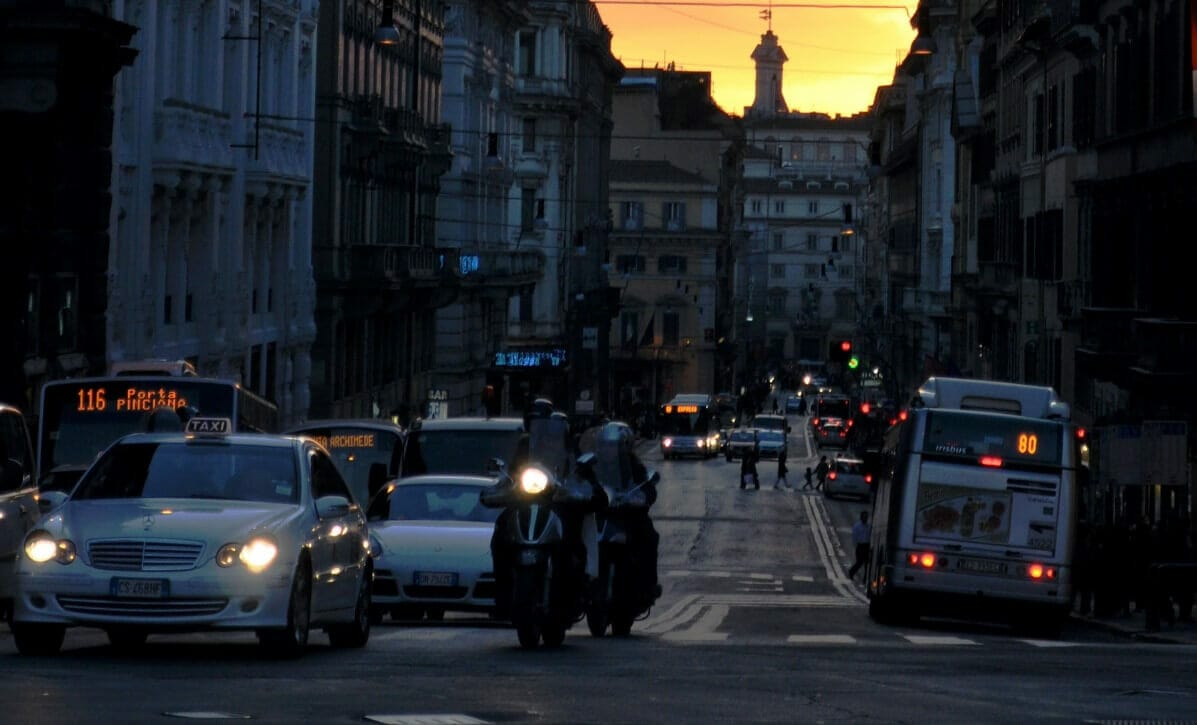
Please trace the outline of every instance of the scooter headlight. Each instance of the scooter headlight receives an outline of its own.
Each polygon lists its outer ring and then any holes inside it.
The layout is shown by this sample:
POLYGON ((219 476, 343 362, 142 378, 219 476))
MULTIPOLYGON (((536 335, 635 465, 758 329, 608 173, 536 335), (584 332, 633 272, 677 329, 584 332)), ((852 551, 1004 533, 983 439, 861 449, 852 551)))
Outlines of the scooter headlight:
POLYGON ((545 491, 548 486, 549 479, 546 472, 537 468, 531 467, 523 470, 520 475, 520 488, 525 493, 533 495, 539 494, 545 491))

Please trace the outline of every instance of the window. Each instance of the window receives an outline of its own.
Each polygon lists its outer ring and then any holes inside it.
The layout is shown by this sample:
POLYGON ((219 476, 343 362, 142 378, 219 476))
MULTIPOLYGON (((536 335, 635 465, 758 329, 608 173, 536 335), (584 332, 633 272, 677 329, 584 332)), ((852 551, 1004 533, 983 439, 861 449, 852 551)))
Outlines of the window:
POLYGON ((850 265, 840 265, 837 267, 840 279, 854 279, 854 267, 850 265))
POLYGON ((532 322, 533 297, 533 291, 529 290, 519 296, 518 318, 520 322, 532 322))
POLYGON ((762 213, 763 207, 763 202, 758 199, 752 200, 750 205, 751 211, 754 215, 758 215, 762 213))
POLYGON ((775 232, 773 235, 773 251, 782 251, 784 247, 783 248, 783 244, 784 236, 782 232, 775 232))
POLYGON ((687 261, 686 257, 678 255, 661 255, 658 259, 658 272, 661 274, 671 274, 686 273, 687 261))
POLYGON ((324 453, 314 450, 309 450, 309 458, 311 466, 312 496, 317 499, 327 496, 342 496, 351 502, 354 500, 347 486, 331 460, 324 453))
POLYGON ((536 118, 525 118, 523 121, 523 150, 527 152, 531 152, 535 151, 536 143, 536 118))
POLYGON ((770 277, 774 279, 784 279, 786 275, 786 268, 785 264, 778 263, 770 264, 770 277))
POLYGON ((620 204, 621 214, 621 227, 625 230, 638 230, 643 228, 644 214, 643 202, 631 201, 627 201, 620 204))
POLYGON ((536 189, 533 187, 523 187, 521 193, 521 231, 528 232, 533 230, 536 217, 537 206, 536 201, 536 189))
POLYGON ((831 160, 831 144, 826 140, 820 140, 817 144, 816 152, 818 161, 827 161, 831 160))
POLYGON ((809 201, 808 204, 808 213, 812 215, 818 214, 819 208, 819 201, 809 201))
POLYGON ((858 148, 856 143, 852 141, 848 141, 843 144, 843 160, 847 163, 855 163, 857 159, 858 148))
POLYGON ((840 251, 839 244, 840 237, 837 235, 833 235, 831 238, 831 252, 835 253, 840 251))
POLYGON ((774 213, 781 215, 785 213, 785 200, 776 200, 774 203, 774 213))
POLYGON ((678 312, 668 309, 662 315, 663 325, 663 345, 668 346, 678 346, 680 339, 680 316, 678 312))
POLYGON ((616 256, 616 268, 618 272, 626 273, 641 272, 645 272, 645 257, 641 255, 625 254, 621 254, 616 256))
POLYGON ((533 30, 522 31, 519 36, 518 74, 522 76, 528 77, 536 75, 536 49, 537 33, 533 30))
POLYGON ((803 277, 806 279, 815 279, 819 277, 819 264, 805 264, 803 268, 803 277))
POLYGON ((1033 140, 1031 146, 1033 156, 1040 156, 1043 152, 1043 135, 1045 118, 1044 97, 1042 93, 1036 93, 1032 100, 1032 134, 1033 140))
POLYGON ((806 239, 806 249, 809 251, 818 251, 818 246, 817 235, 813 233, 808 233, 806 239))
POLYGON ((664 202, 662 208, 662 220, 667 230, 676 231, 685 229, 685 202, 664 202))
POLYGON ((767 314, 774 316, 782 315, 784 312, 785 294, 783 292, 771 291, 768 296, 767 301, 767 314))
POLYGON ((625 310, 620 313, 620 345, 624 348, 632 348, 636 347, 639 330, 639 311, 629 311, 625 310))
POLYGON ((1047 150, 1050 151, 1056 149, 1061 145, 1060 133, 1060 112, 1059 85, 1053 85, 1049 87, 1048 100, 1047 131, 1047 150))

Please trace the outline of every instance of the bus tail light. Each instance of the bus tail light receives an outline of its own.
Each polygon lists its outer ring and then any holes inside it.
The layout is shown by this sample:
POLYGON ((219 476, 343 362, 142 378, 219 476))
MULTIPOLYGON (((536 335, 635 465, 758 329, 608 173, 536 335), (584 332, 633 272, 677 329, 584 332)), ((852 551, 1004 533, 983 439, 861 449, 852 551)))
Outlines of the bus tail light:
POLYGON ((1003 463, 1002 458, 995 456, 982 456, 979 461, 980 465, 988 467, 1002 467, 1003 463))
POLYGON ((1056 579, 1056 571, 1054 567, 1045 566, 1041 564, 1035 563, 1027 567, 1027 575, 1033 580, 1046 580, 1051 581, 1056 579))
POLYGON ((936 556, 932 553, 926 552, 924 553, 910 553, 908 556, 908 563, 913 566, 920 566, 927 569, 935 568, 936 560, 936 556))

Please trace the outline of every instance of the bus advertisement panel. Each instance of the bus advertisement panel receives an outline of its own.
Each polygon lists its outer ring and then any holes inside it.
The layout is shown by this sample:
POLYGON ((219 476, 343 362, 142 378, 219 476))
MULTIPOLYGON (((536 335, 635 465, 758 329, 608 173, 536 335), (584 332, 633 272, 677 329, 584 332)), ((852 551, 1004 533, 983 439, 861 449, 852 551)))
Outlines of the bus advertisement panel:
POLYGON ((276 432, 278 428, 278 407, 229 381, 185 376, 122 376, 70 379, 47 383, 42 390, 38 421, 38 482, 44 490, 69 490, 95 458, 112 443, 126 434, 154 429, 182 429, 184 419, 197 416, 230 418, 237 431, 276 432), (164 416, 163 412, 174 412, 174 416, 164 416))

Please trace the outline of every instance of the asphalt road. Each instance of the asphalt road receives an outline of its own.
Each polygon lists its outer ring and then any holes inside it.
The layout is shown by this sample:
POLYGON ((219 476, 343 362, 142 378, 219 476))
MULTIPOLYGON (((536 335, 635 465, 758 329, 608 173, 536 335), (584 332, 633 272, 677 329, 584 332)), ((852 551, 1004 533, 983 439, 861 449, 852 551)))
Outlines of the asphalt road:
MULTIPOLYGON (((773 490, 770 463, 762 464, 762 491, 738 490, 738 464, 716 460, 663 462, 651 447, 645 458, 663 473, 655 519, 662 536, 660 572, 665 593, 655 609, 626 639, 594 639, 578 624, 559 650, 521 651, 513 630, 481 620, 450 616, 445 622, 420 626, 388 622, 376 628, 366 650, 332 650, 321 633, 301 661, 262 659, 251 634, 202 634, 153 637, 137 655, 117 654, 99 631, 73 630, 57 658, 25 658, 16 654, 7 630, 0 626, 0 723, 170 722, 185 718, 293 723, 552 723, 873 722, 884 723, 1197 722, 1197 646, 1144 643, 1072 622, 1057 640, 1034 640, 999 626, 936 620, 902 628, 883 627, 868 619, 860 586, 847 579, 850 525, 863 505, 802 492, 773 490)), ((809 453, 796 418, 790 458, 791 478, 799 482, 809 453)))

